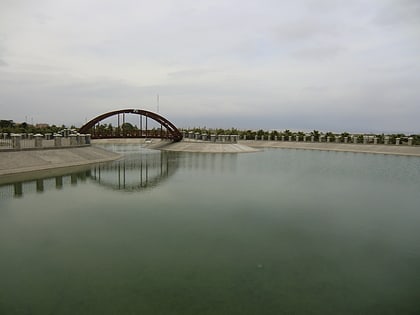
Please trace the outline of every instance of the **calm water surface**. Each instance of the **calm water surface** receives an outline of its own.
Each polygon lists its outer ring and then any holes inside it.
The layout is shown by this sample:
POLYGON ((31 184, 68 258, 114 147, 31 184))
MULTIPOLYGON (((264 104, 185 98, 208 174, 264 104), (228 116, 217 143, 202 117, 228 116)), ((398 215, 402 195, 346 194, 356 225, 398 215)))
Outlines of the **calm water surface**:
POLYGON ((263 152, 244 154, 208 154, 166 153, 144 149, 137 146, 109 146, 113 150, 124 153, 125 159, 72 174, 0 186, 0 314, 420 314, 420 158, 315 151, 270 149, 263 152))

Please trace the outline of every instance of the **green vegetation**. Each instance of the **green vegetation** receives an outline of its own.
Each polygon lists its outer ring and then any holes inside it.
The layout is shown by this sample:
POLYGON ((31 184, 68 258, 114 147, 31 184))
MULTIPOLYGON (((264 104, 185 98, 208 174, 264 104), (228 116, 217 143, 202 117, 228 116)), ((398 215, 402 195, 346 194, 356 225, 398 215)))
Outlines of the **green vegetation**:
MULTIPOLYGON (((0 120, 0 133, 4 133, 8 134, 15 133, 31 133, 35 134, 39 133, 43 134, 48 133, 56 133, 62 130, 67 128, 63 125, 61 126, 51 125, 51 126, 43 124, 41 125, 32 125, 25 122, 21 123, 16 123, 11 120, 0 120)), ((69 128, 75 129, 75 127, 73 126, 69 128)))
MULTIPOLYGON (((347 132, 337 133, 329 132, 322 132, 315 130, 306 133, 301 131, 294 132, 288 129, 283 131, 275 130, 270 131, 261 129, 257 130, 240 130, 234 127, 226 129, 218 128, 196 127, 183 129, 183 131, 203 134, 230 135, 238 135, 240 139, 254 140, 256 136, 257 139, 272 140, 279 139, 284 136, 287 142, 291 136, 292 141, 296 141, 297 137, 301 142, 304 136, 308 136, 307 141, 310 141, 310 137, 314 136, 314 141, 318 142, 321 136, 324 137, 324 141, 330 136, 330 142, 334 142, 338 138, 342 143, 346 136, 351 143, 351 134, 347 132)), ((48 133, 56 133, 69 127, 64 126, 48 125, 32 125, 25 122, 21 123, 16 123, 11 120, 0 120, 0 133, 6 134, 17 133, 39 133, 43 134, 48 133)), ((111 136, 117 134, 134 134, 139 132, 139 128, 131 123, 125 122, 120 128, 112 126, 112 124, 100 124, 95 127, 97 132, 102 134, 111 136)), ((396 139, 400 137, 400 143, 406 144, 409 137, 413 138, 413 145, 420 145, 420 134, 413 134, 407 135, 399 133, 397 134, 385 134, 371 134, 368 136, 376 137, 379 143, 384 143, 385 137, 389 137, 389 143, 395 143, 396 139)), ((365 135, 361 134, 357 134, 358 143, 362 143, 365 135)), ((148 133, 160 132, 160 128, 149 128, 148 133)), ((71 126, 70 129, 78 129, 74 126, 71 126)))

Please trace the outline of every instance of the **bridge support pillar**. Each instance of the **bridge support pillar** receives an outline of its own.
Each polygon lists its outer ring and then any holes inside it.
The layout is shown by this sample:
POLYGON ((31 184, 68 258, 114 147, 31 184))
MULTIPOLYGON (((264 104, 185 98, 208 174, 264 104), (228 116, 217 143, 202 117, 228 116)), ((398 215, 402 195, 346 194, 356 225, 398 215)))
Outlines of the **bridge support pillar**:
POLYGON ((385 145, 389 144, 389 136, 385 136, 384 139, 384 144, 387 144, 385 145))
POLYGON ((344 137, 344 143, 348 143, 348 137, 344 137))
POLYGON ((211 134, 210 138, 211 142, 216 142, 217 136, 215 134, 211 134))
POLYGON ((374 139, 374 143, 375 145, 378 144, 378 139, 376 136, 374 139))
POLYGON ((357 136, 353 136, 353 143, 356 144, 357 144, 357 136))
POLYGON ((400 145, 400 138, 397 138, 395 139, 396 143, 394 144, 399 145, 400 145))

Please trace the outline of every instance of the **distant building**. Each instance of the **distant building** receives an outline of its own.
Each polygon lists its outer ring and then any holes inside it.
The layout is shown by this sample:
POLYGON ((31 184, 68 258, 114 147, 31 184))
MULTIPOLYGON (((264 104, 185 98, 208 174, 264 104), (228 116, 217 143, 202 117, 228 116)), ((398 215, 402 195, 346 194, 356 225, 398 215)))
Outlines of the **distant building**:
POLYGON ((45 128, 49 128, 50 127, 49 124, 43 123, 38 123, 40 124, 36 124, 35 127, 38 128, 42 128, 40 129, 45 128))

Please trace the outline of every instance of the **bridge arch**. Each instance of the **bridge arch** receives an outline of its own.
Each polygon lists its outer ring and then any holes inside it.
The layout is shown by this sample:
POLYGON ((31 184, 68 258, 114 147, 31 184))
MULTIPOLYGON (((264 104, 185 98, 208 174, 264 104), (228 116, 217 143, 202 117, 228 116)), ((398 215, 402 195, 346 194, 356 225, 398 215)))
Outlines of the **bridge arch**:
POLYGON ((94 118, 88 122, 79 129, 79 132, 83 134, 91 134, 93 138, 125 138, 129 137, 136 138, 159 138, 170 139, 176 142, 182 140, 183 137, 181 132, 167 119, 156 113, 145 110, 137 109, 122 109, 105 113, 94 118), (118 125, 111 134, 106 134, 100 131, 98 127, 101 121, 113 116, 118 116, 118 125), (139 115, 139 119, 140 125, 138 129, 134 131, 126 132, 122 128, 125 121, 125 114, 135 114, 139 115), (148 130, 148 118, 149 118, 160 124, 160 130, 148 130), (143 125, 143 116, 145 120, 144 128, 143 125))

